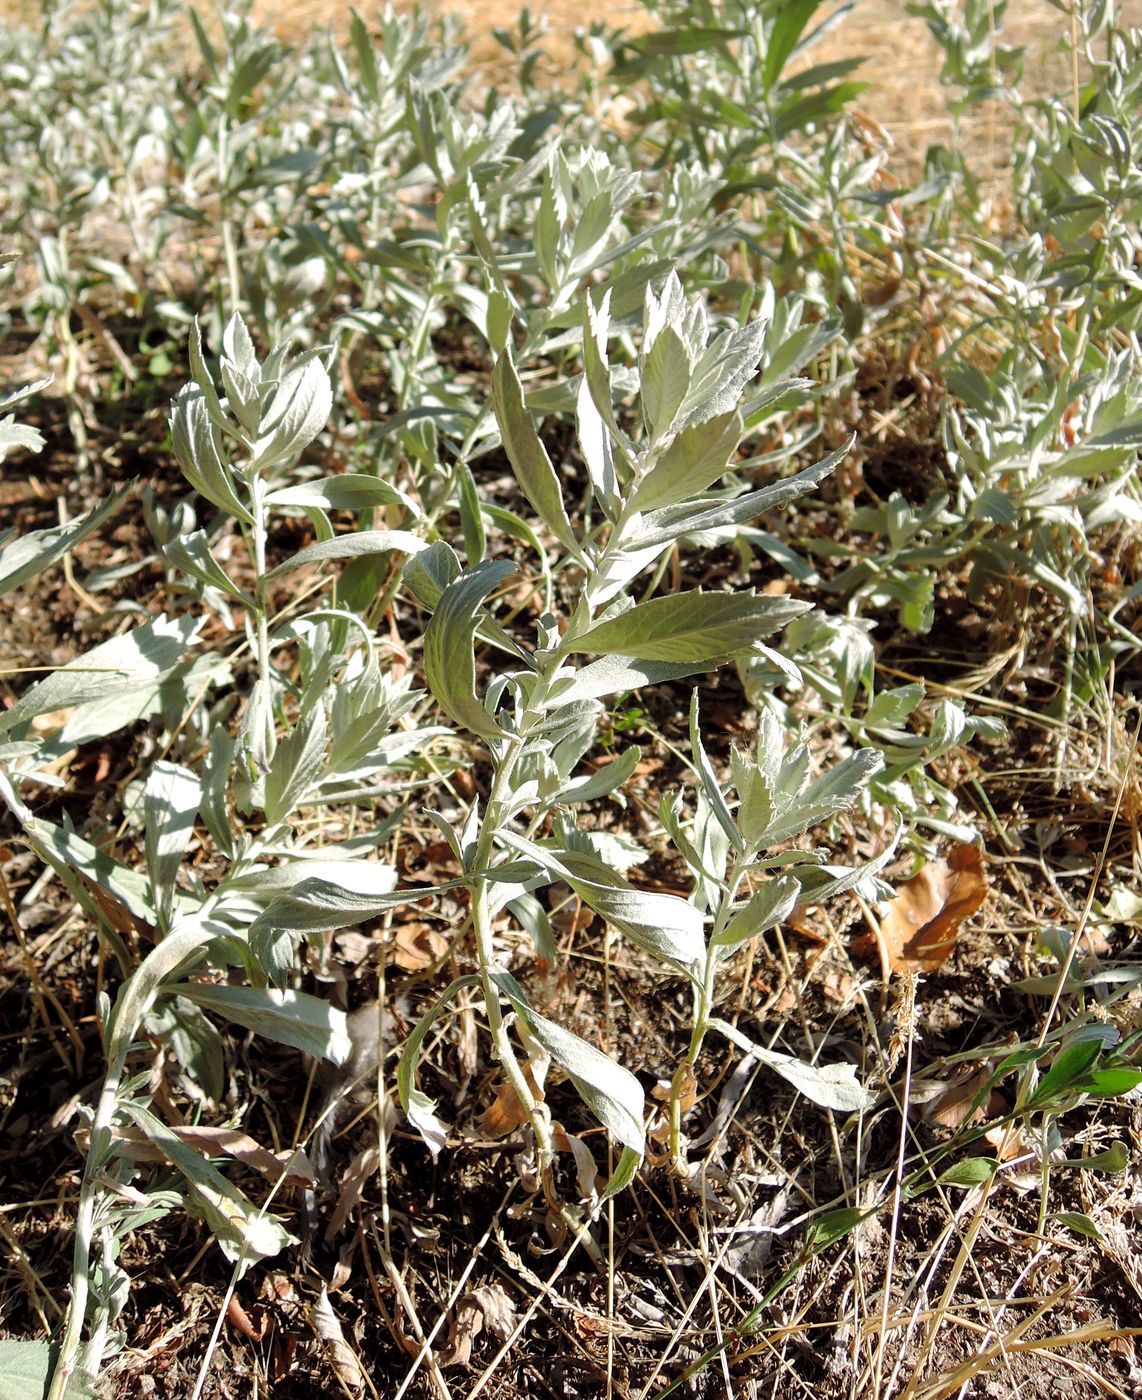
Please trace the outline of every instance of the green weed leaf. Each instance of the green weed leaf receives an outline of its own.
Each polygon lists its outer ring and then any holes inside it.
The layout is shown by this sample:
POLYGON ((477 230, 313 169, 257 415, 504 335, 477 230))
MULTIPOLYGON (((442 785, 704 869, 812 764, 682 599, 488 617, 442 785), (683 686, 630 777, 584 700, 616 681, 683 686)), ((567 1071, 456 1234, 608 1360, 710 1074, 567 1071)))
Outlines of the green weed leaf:
POLYGON ((535 1011, 512 976, 505 972, 492 973, 492 980, 524 1021, 536 1040, 566 1072, 582 1098, 595 1116, 623 1146, 640 1158, 645 1150, 643 1090, 635 1076, 592 1045, 535 1011))
POLYGON ((463 573, 444 589, 424 637, 425 676, 434 696, 455 723, 488 740, 502 738, 502 732, 476 697, 473 646, 477 625, 477 615, 488 595, 515 571, 511 561, 486 561, 463 573))
POLYGON ((647 661, 687 662, 709 660, 746 651, 757 641, 777 630, 793 618, 809 610, 811 605, 796 599, 760 596, 751 591, 735 593, 705 593, 700 591, 660 597, 637 605, 615 618, 601 622, 575 638, 574 651, 624 655, 647 661))
POLYGON ((567 515, 559 483, 547 452, 537 433, 523 399, 522 388, 508 349, 496 361, 492 383, 494 408, 506 451, 521 489, 532 507, 560 542, 575 556, 579 556, 579 547, 567 515))
POLYGON ((319 997, 293 990, 188 982, 179 986, 179 995, 200 1007, 267 1039, 298 1049, 314 1058, 340 1065, 348 1059, 351 1048, 346 1014, 319 997))

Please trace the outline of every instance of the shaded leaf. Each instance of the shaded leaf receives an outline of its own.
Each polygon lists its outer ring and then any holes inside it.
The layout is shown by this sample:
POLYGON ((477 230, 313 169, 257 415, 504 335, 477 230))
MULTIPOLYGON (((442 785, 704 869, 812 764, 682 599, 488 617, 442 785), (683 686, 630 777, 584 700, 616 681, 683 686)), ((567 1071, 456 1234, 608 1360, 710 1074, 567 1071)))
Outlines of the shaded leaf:
POLYGON ((445 588, 424 636, 424 659, 426 679, 436 699, 455 723, 488 740, 502 738, 502 732, 476 696, 473 646, 477 625, 477 615, 485 598, 516 569, 509 560, 486 561, 463 573, 445 588))

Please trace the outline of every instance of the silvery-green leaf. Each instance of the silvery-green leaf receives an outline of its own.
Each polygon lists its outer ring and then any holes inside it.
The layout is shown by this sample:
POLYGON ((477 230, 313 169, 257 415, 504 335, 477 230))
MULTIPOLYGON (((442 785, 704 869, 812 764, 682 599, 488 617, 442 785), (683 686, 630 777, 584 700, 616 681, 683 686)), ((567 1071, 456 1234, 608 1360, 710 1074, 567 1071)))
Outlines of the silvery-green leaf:
MULTIPOLYGON (((14 389, 9 389, 0 396, 0 412, 4 412, 17 406, 39 393, 53 382, 54 375, 48 374, 36 381, 28 383, 14 389)), ((7 264, 9 260, 6 256, 3 261, 7 264)))
POLYGON ((431 610, 435 610, 446 587, 457 579, 462 571, 458 556, 446 542, 438 540, 428 545, 416 555, 406 560, 401 574, 406 585, 421 603, 431 610))
POLYGON ((638 543, 641 537, 640 517, 636 515, 628 516, 623 528, 623 539, 631 541, 620 549, 610 540, 590 583, 590 601, 594 607, 601 607, 620 595, 639 574, 662 555, 669 546, 663 543, 656 543, 647 548, 640 547, 638 543))
POLYGON ((610 436, 595 404, 585 374, 580 381, 577 397, 578 438, 594 494, 603 513, 612 523, 617 520, 621 505, 621 501, 610 436))
POLYGON ((220 364, 220 375, 226 394, 226 406, 248 435, 255 435, 258 431, 261 419, 261 386, 259 380, 249 378, 224 357, 220 364))
POLYGON ((310 933, 346 927, 375 918, 395 907, 433 895, 437 890, 457 887, 464 882, 455 881, 412 889, 394 889, 396 873, 392 866, 362 860, 354 873, 348 866, 340 870, 335 880, 308 876, 286 893, 273 898, 251 927, 251 935, 255 931, 310 933))
POLYGON ((717 667, 725 658, 692 662, 664 662, 644 661, 630 656, 615 655, 604 657, 575 671, 563 670, 551 692, 552 699, 564 704, 593 700, 682 678, 717 667))
POLYGON ((502 737, 501 730, 475 695, 475 667, 473 651, 477 614, 486 598, 503 580, 514 572, 514 565, 508 560, 486 561, 463 573, 444 589, 424 637, 424 659, 426 679, 436 699, 455 723, 486 739, 492 740, 502 737))
POLYGON ((298 991, 193 982, 187 982, 179 987, 179 994, 203 1008, 268 1039, 296 1048, 316 1059, 324 1059, 339 1066, 347 1060, 351 1049, 347 1015, 324 999, 298 991))
POLYGON ((579 547, 566 512, 559 483, 547 452, 540 439, 524 402, 522 388, 511 357, 510 349, 506 349, 495 364, 492 384, 494 409, 500 428, 505 449, 520 487, 532 507, 560 542, 574 555, 579 555, 579 547))
POLYGON ((166 562, 206 584, 227 594, 251 610, 256 606, 248 594, 229 578, 210 550, 205 532, 199 529, 188 534, 176 537, 161 547, 161 553, 166 562))
POLYGON ((811 608, 811 604, 790 598, 759 596, 751 590, 737 593, 708 593, 699 591, 658 597, 638 604, 621 615, 595 625, 575 639, 574 651, 632 656, 643 660, 679 662, 705 661, 747 650, 754 642, 782 627, 787 621, 811 608))
MULTIPOLYGON (((506 900, 506 907, 515 917, 531 938, 537 957, 551 966, 555 966, 559 959, 559 951, 547 910, 533 894, 525 892, 506 900)), ((1142 979, 1142 968, 1138 975, 1142 979)))
POLYGON ((32 452, 40 452, 44 444, 43 436, 37 429, 16 422, 13 414, 0 419, 0 463, 4 460, 10 451, 15 448, 23 448, 32 452))
POLYGON ((925 696, 925 688, 923 684, 915 683, 879 692, 868 707, 863 722, 869 728, 901 725, 912 713, 925 696))
POLYGON ((319 702, 301 716, 291 733, 277 745, 265 783, 264 808, 267 821, 273 825, 285 819, 316 783, 324 765, 326 741, 326 721, 323 707, 319 702))
MULTIPOLYGON (((17 810, 24 830, 24 838, 41 859, 55 870, 90 912, 97 908, 88 894, 84 903, 85 886, 74 879, 73 872, 122 903, 132 917, 142 922, 154 925, 159 919, 152 903, 150 882, 141 871, 128 868, 75 833, 36 817, 25 809, 26 816, 17 810)), ((0 793, 4 793, 4 784, 0 781, 0 793)))
MULTIPOLYGON (((43 449, 44 440, 41 433, 33 427, 16 422, 14 414, 7 414, 0 422, 0 464, 4 461, 10 450, 19 446, 33 452, 38 452, 43 449)), ((52 382, 52 376, 48 375, 36 382, 28 384, 14 391, 0 396, 0 414, 16 406, 45 388, 52 382)), ((4 572, 0 567, 0 579, 4 572)))
POLYGON ((607 347, 610 325, 611 289, 607 288, 600 305, 596 306, 593 297, 589 292, 585 299, 582 345, 585 378, 593 402, 605 425, 618 440, 622 440, 614 412, 607 347))
POLYGON ((125 690, 149 689, 182 659, 203 624, 203 620, 186 616, 171 618, 163 616, 99 645, 31 687, 11 709, 0 713, 0 734, 43 713, 119 695, 125 690))
POLYGON ((627 1148, 641 1157, 645 1150, 644 1097, 642 1088, 635 1076, 595 1047, 534 1010, 513 977, 507 972, 492 973, 492 980, 525 1023, 535 1039, 566 1072, 580 1095, 597 1119, 627 1148))
POLYGON ((345 473, 271 491, 265 498, 267 506, 281 508, 286 507, 300 509, 311 507, 326 510, 362 510, 378 506, 399 506, 414 516, 420 515, 419 509, 411 499, 397 487, 374 476, 361 474, 345 473))
POLYGON ((173 450, 185 477, 192 487, 213 504, 235 518, 247 524, 253 524, 253 517, 236 493, 233 473, 223 454, 219 428, 209 415, 203 393, 193 384, 188 384, 179 393, 173 402, 170 420, 173 450))
POLYGON ((354 558, 397 550, 413 556, 426 548, 425 542, 418 536, 407 531, 378 529, 346 533, 304 548, 269 572, 267 578, 273 579, 309 565, 336 559, 354 558))
POLYGON ((672 427, 675 417, 690 387, 691 363, 686 348, 673 328, 667 325, 657 337, 645 358, 641 378, 641 400, 644 418, 653 442, 663 437, 672 427))
POLYGON ((756 848, 765 836, 777 810, 775 790, 770 775, 734 745, 731 749, 731 771, 733 783, 739 798, 737 822, 746 842, 756 848))
POLYGON ((571 780, 560 788, 556 799, 562 804, 577 803, 593 801, 610 794, 627 782, 632 775, 641 758, 641 749, 633 745, 613 762, 607 764, 591 774, 571 780))
POLYGON ((843 810, 851 809, 866 788, 871 777, 883 768, 883 758, 879 751, 870 748, 860 750, 831 768, 803 792, 784 815, 776 820, 764 833, 764 844, 771 846, 778 845, 843 810))
POLYGON ((869 903, 895 898, 895 890, 884 881, 877 879, 877 875, 894 857, 898 840, 897 836, 880 855, 856 867, 822 864, 818 866, 799 868, 798 873, 802 887, 797 903, 799 907, 825 902, 853 889, 858 889, 869 903))
POLYGON ((631 502, 631 507, 645 513, 690 499, 705 491, 726 473, 742 435, 743 426, 740 414, 735 409, 699 426, 685 429, 677 436, 634 493, 631 502))
POLYGON ((202 785, 198 776, 182 766, 159 759, 149 773, 143 792, 145 832, 144 846, 155 906, 164 927, 168 924, 175 909, 177 879, 180 867, 193 835, 194 825, 202 795, 202 785))
POLYGON ((642 352, 644 357, 648 356, 661 332, 667 327, 679 328, 684 325, 687 310, 685 294, 676 268, 671 267, 663 282, 661 294, 657 296, 650 281, 646 284, 644 296, 643 321, 644 327, 642 352))
POLYGON ((692 426, 706 422, 735 408, 747 383, 755 375, 763 351, 768 328, 765 322, 755 321, 743 327, 722 334, 711 343, 695 366, 692 383, 683 411, 684 426, 692 426))
POLYGON ((705 957, 704 920, 699 910, 680 897, 637 889, 593 857, 582 852, 541 846, 513 833, 502 832, 501 840, 546 869, 551 877, 565 880, 586 904, 643 949, 658 958, 689 969, 705 957))
POLYGON ((799 880, 791 875, 783 875, 769 880, 763 889, 754 894, 743 908, 734 913, 724 929, 712 937, 711 942, 727 949, 736 947, 784 921, 795 906, 801 887, 799 880))
POLYGON ((332 392, 328 373, 318 358, 314 357, 292 368, 284 375, 262 419, 261 433, 253 449, 253 463, 260 468, 293 459, 318 435, 327 420, 332 404, 332 392))
POLYGON ((223 331, 223 351, 226 357, 241 374, 251 379, 260 378, 260 369, 257 359, 254 345, 244 321, 238 312, 233 312, 223 331))
POLYGON ((426 1036, 435 1021, 463 988, 478 985, 480 979, 472 974, 454 980, 425 1014, 419 1020, 407 1039, 398 1065, 397 1078, 398 1097, 411 1125, 420 1134, 433 1157, 438 1155, 446 1140, 447 1129, 435 1114, 436 1103, 414 1085, 421 1047, 426 1036))
POLYGON ((863 1088, 857 1080, 855 1066, 841 1063, 827 1066, 810 1065, 792 1056, 770 1050, 756 1044, 734 1026, 714 1017, 709 1024, 751 1057, 775 1071, 813 1102, 823 1107, 844 1112, 858 1112, 869 1108, 876 1102, 876 1096, 863 1088))
POLYGON ((166 935, 149 951, 135 970, 120 986, 107 1027, 106 1038, 109 1045, 129 1044, 163 988, 172 979, 183 977, 201 961, 209 944, 220 938, 229 938, 232 932, 224 923, 195 911, 184 915, 174 922, 166 935))
POLYGON ((188 353, 193 383, 200 393, 209 418, 221 431, 237 431, 222 407, 217 394, 214 383, 205 362, 202 347, 201 331, 197 317, 194 317, 188 342, 188 353))
POLYGON ((56 740, 60 746, 72 746, 105 737, 139 721, 161 716, 176 724, 185 709, 188 697, 204 696, 209 689, 226 684, 232 677, 232 664, 225 655, 207 653, 195 658, 184 658, 142 686, 122 689, 119 694, 78 705, 70 713, 56 740))
MULTIPOLYGON (((60 1354, 60 1344, 43 1338, 34 1340, 0 1339, 0 1393, 8 1400, 43 1400, 49 1391, 49 1385, 60 1354)), ((61 1400, 90 1400, 94 1393, 94 1380, 81 1365, 70 1375, 61 1400)))
POLYGON ((688 534, 746 523, 762 513, 791 503, 812 489, 833 472, 850 452, 856 435, 821 461, 789 478, 731 499, 708 498, 694 502, 684 502, 656 510, 643 517, 637 543, 647 547, 657 544, 670 544, 688 534))
POLYGON ((289 1245, 298 1242, 288 1232, 280 1218, 257 1207, 198 1151, 183 1142, 136 1099, 123 1099, 120 1106, 162 1153, 184 1176, 189 1187, 188 1208, 206 1222, 224 1254, 231 1263, 241 1262, 242 1273, 251 1264, 276 1255, 289 1245))
POLYGON ((689 721, 692 759, 707 800, 718 823, 733 847, 740 853, 744 853, 746 845, 741 832, 730 811, 721 788, 702 742, 698 690, 692 691, 689 721))
POLYGON ((120 489, 85 514, 59 527, 29 532, 0 549, 0 596, 20 586, 52 565, 78 542, 100 527, 124 502, 131 493, 133 487, 127 486, 120 489))
POLYGON ((144 1026, 149 1035, 160 1036, 188 1077, 216 1102, 220 1102, 225 1092, 225 1059, 222 1035, 201 1009, 182 996, 165 998, 144 1017, 144 1026))

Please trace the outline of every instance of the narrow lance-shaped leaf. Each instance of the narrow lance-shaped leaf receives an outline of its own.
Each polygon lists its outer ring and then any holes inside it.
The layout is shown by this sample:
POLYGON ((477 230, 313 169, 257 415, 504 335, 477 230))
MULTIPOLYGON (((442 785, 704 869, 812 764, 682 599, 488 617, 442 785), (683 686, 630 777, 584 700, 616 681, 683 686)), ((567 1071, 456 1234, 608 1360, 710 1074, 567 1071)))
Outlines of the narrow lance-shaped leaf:
POLYGON ((170 420, 173 449, 184 475, 191 486, 213 504, 235 518, 247 524, 253 524, 253 516, 237 495, 232 471, 224 456, 218 428, 209 415, 202 392, 194 385, 186 385, 174 399, 170 420))
POLYGON ((767 829, 762 840, 768 846, 778 845, 843 810, 851 809, 867 786, 871 777, 883 768, 883 759, 878 750, 867 748, 858 751, 830 769, 797 798, 791 808, 767 829))
POLYGON ((701 735, 698 689, 692 692, 689 722, 691 745, 691 756, 704 792, 717 821, 732 845, 742 855, 746 849, 746 844, 729 809, 720 785, 705 750, 701 735))
POLYGON ((414 501, 397 487, 376 477, 360 474, 347 473, 270 491, 264 500, 268 506, 279 508, 288 507, 299 509, 314 507, 325 510, 362 510, 377 506, 397 505, 414 516, 420 513, 414 501))
POLYGON ((736 947, 784 921, 794 908, 801 889, 800 881, 792 875, 782 875, 769 880, 765 887, 752 896, 745 906, 733 915, 723 930, 712 937, 711 941, 720 947, 731 949, 736 947))
POLYGON ((205 361, 203 353, 201 331, 197 317, 195 317, 188 340, 188 352, 192 378, 202 397, 209 418, 222 431, 237 432, 222 407, 211 375, 205 361))
POLYGON ((127 1098, 120 1105, 169 1161, 182 1173, 190 1189, 187 1207, 205 1220, 223 1253, 233 1264, 241 1259, 243 1270, 261 1259, 272 1257, 295 1241, 278 1217, 258 1208, 198 1151, 184 1143, 138 1101, 127 1098))
POLYGON ((81 540, 98 528, 123 504, 133 487, 127 486, 118 490, 87 513, 62 526, 29 532, 0 549, 0 596, 20 586, 49 567, 81 540))
POLYGON ((210 587, 218 589, 252 610, 255 606, 254 600, 227 575, 210 550, 205 532, 200 529, 172 539, 161 547, 162 556, 167 563, 210 587))
POLYGON ((677 436, 632 496, 631 509, 645 512, 675 504, 705 491, 726 473, 742 435, 743 425, 740 413, 736 409, 699 426, 686 429, 677 436))
POLYGON ((689 676, 708 669, 715 669, 725 658, 685 662, 669 662, 647 661, 624 655, 608 655, 575 671, 563 670, 551 692, 551 699, 564 703, 597 699, 689 676))
POLYGON ((322 998, 298 991, 189 982, 178 987, 179 993, 199 1006, 264 1037, 300 1050, 314 1058, 340 1065, 348 1059, 351 1049, 347 1015, 322 998))
POLYGON ((425 542, 418 536, 407 531, 379 529, 346 533, 307 547, 284 561, 271 571, 266 577, 273 579, 309 565, 335 560, 398 551, 414 555, 425 548, 425 542))
POLYGON ((492 980, 526 1024, 536 1040, 566 1072, 580 1095, 596 1117, 624 1147, 641 1156, 646 1148, 643 1120, 644 1097, 642 1088, 635 1076, 586 1041, 546 1018, 532 1008, 515 979, 507 972, 492 973, 492 980))
POLYGON ((253 450, 253 462, 260 468, 289 460, 297 456, 322 429, 332 407, 332 392, 328 373, 315 355, 302 365, 292 367, 284 376, 262 420, 262 430, 253 450))
POLYGON ((145 827, 145 851, 155 905, 165 927, 174 912, 178 873, 193 834, 195 820, 202 797, 202 783, 198 776, 182 766, 161 760, 154 765, 144 787, 143 804, 145 827))
POLYGON ((694 503, 683 502, 647 513, 640 524, 637 543, 641 547, 670 544, 688 534, 746 523, 764 512, 788 505, 811 490, 835 470, 852 448, 855 435, 842 446, 817 463, 789 478, 734 498, 694 503))
POLYGON ((463 573, 445 588, 424 636, 424 658, 426 678, 435 697, 455 723, 488 740, 502 738, 502 732, 476 697, 473 647, 478 613, 484 600, 515 568, 509 560, 486 561, 463 573))
POLYGON ((670 429, 690 386, 691 364, 687 349, 672 326, 666 326, 657 337, 645 359, 641 376, 641 400, 646 424, 652 435, 652 443, 663 437, 670 429))
POLYGON ((505 348, 496 363, 493 375, 493 405, 507 454, 520 487, 535 511, 561 543, 578 558, 580 551, 565 508, 557 476, 524 402, 522 388, 511 357, 510 349, 505 348))
POLYGON ((502 840, 536 863, 552 877, 564 880, 587 905, 651 955, 689 969, 705 957, 704 920, 700 911, 681 897, 636 889, 600 861, 581 852, 541 846, 515 834, 504 831, 502 840))
POLYGON ((790 598, 758 596, 752 590, 736 593, 706 593, 699 591, 656 598, 637 605, 617 617, 597 624, 575 639, 574 651, 627 655, 643 660, 681 662, 698 661, 740 653, 810 608, 811 604, 790 598))
POLYGON ((856 1112, 869 1108, 875 1101, 875 1095, 864 1089, 857 1079, 855 1065, 844 1063, 822 1066, 809 1064, 789 1055, 762 1047, 751 1040, 735 1027, 715 1017, 709 1024, 754 1059, 772 1069, 813 1102, 823 1107, 848 1112, 856 1112))
POLYGON ((437 1156, 446 1141, 447 1129, 436 1115, 436 1102, 416 1087, 415 1077, 422 1044, 434 1022, 447 1008, 461 989, 479 984, 479 977, 469 974, 454 980, 425 1014, 420 1019, 409 1035, 402 1052, 397 1071, 397 1089, 401 1104, 412 1126, 419 1134, 433 1156, 437 1156))
POLYGON ((300 718, 288 737, 280 743, 275 751, 265 783, 265 812, 268 823, 276 823, 284 820, 315 784, 324 765, 327 729, 323 706, 319 703, 300 718))
POLYGON ((251 932, 270 932, 309 933, 347 927, 378 916, 403 903, 417 902, 440 891, 460 886, 464 881, 446 881, 434 886, 394 889, 396 873, 392 866, 362 861, 355 873, 344 863, 335 880, 309 875, 286 893, 273 898, 251 926, 251 932))
POLYGON ((613 523, 618 519, 621 503, 610 436, 606 426, 595 404, 586 375, 580 381, 576 406, 579 442, 594 494, 604 515, 613 523))
POLYGON ((0 733, 43 713, 118 695, 124 689, 137 689, 152 685, 182 659, 202 624, 201 620, 184 616, 176 619, 161 617, 96 647, 31 687, 10 710, 0 713, 0 733))

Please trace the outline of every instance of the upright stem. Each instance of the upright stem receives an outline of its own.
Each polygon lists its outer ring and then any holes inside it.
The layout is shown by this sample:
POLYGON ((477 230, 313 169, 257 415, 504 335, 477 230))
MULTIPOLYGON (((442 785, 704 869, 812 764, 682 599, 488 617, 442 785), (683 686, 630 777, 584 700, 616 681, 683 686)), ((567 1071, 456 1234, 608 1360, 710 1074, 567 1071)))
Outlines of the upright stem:
MULTIPOLYGON (((124 1043, 115 1047, 95 1111, 77 1211, 72 1273, 72 1294, 69 1305, 67 1323, 47 1400, 63 1400, 71 1378, 76 1368, 90 1289, 91 1252, 94 1234, 97 1185, 113 1146, 112 1136, 113 1120, 130 1040, 129 1032, 124 1043)), ((93 1360, 97 1368, 100 1359, 96 1356, 93 1360)))

